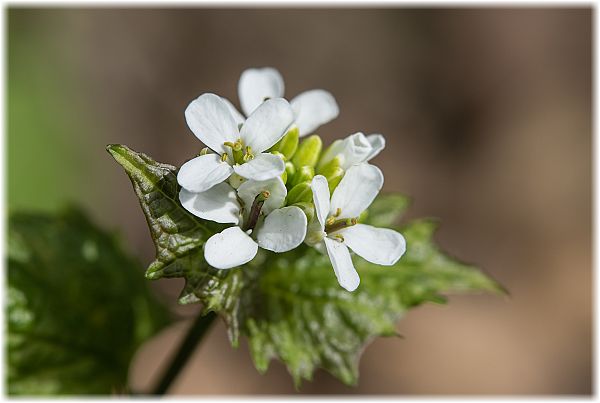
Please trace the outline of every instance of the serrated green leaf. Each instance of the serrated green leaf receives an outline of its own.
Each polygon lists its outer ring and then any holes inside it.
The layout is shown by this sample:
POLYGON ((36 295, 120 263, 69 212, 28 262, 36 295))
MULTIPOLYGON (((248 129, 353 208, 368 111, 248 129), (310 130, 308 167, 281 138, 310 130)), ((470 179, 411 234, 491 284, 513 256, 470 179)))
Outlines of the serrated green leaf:
POLYGON ((8 228, 8 286, 6 312, 7 318, 8 394, 16 395, 108 394, 125 390, 129 363, 137 347, 166 323, 166 311, 151 298, 144 281, 140 264, 125 254, 114 237, 98 229, 78 210, 70 210, 60 215, 16 213, 10 216, 8 228))
POLYGON ((146 274, 147 278, 153 280, 163 278, 185 278, 185 285, 178 300, 182 304, 204 302, 205 311, 220 311, 229 324, 231 341, 237 341, 237 328, 235 315, 230 315, 237 304, 240 285, 239 271, 219 270, 209 267, 205 262, 202 248, 207 238, 214 233, 220 231, 224 226, 196 218, 181 206, 178 200, 179 188, 176 177, 177 168, 167 164, 158 163, 145 154, 138 153, 123 145, 108 145, 107 150, 124 169, 131 181, 147 221, 156 249, 156 260, 149 265, 146 274))
MULTIPOLYGON (((420 220, 400 229, 407 241, 407 253, 396 265, 389 267, 374 265, 359 258, 354 259, 361 278, 361 284, 355 292, 349 293, 339 286, 327 255, 304 245, 288 253, 278 254, 262 251, 253 261, 241 268, 214 272, 203 260, 200 246, 191 254, 186 254, 186 262, 179 258, 178 269, 170 272, 170 276, 180 276, 186 279, 185 302, 200 302, 217 311, 226 318, 232 340, 236 345, 238 332, 247 336, 253 359, 258 370, 264 372, 273 358, 284 362, 297 385, 304 379, 310 379, 317 368, 324 368, 347 384, 356 384, 358 377, 358 360, 367 343, 375 336, 396 336, 396 323, 409 308, 427 301, 444 303, 444 293, 482 291, 502 292, 500 286, 475 268, 455 261, 442 254, 434 245, 432 237, 435 226, 431 221, 420 220), (209 282, 213 288, 207 289, 209 282)), ((369 224, 394 228, 394 224, 409 204, 406 197, 395 195, 384 195, 375 200, 364 220, 369 224)), ((161 195, 175 202, 177 193, 165 194, 161 195)), ((175 179, 175 169, 169 169, 164 173, 175 179)), ((192 217, 203 226, 204 221, 192 217)))

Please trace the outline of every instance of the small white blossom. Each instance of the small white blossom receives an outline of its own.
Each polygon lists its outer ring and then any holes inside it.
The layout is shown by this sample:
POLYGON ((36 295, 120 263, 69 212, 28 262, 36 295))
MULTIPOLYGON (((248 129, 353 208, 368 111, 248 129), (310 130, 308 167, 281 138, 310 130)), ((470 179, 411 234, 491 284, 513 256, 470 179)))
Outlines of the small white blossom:
MULTIPOLYGON (((279 98, 284 97, 284 82, 280 73, 275 68, 267 67, 265 68, 254 68, 245 70, 241 75, 238 85, 238 94, 243 113, 247 116, 254 112, 266 99, 279 98)), ((296 124, 299 130, 300 137, 313 133, 320 126, 336 118, 339 113, 339 108, 332 94, 322 89, 314 89, 300 93, 290 101, 294 114, 296 124)), ((228 105, 239 121, 243 117, 228 100, 228 105)))
POLYGON ((231 113, 231 106, 222 98, 214 94, 207 93, 192 101, 185 111, 187 124, 198 139, 217 154, 205 154, 188 161, 180 168, 177 178, 179 184, 189 192, 200 193, 208 190, 227 179, 234 172, 244 178, 258 180, 264 180, 280 176, 285 169, 284 162, 279 156, 263 152, 279 141, 293 122, 294 117, 293 112, 288 102, 281 98, 270 99, 260 105, 242 124, 231 113))
POLYGON ((212 266, 219 269, 227 269, 245 264, 254 258, 259 247, 279 253, 294 249, 302 243, 306 235, 307 219, 303 211, 295 206, 283 207, 287 192, 284 182, 278 177, 263 181, 248 180, 240 185, 236 192, 228 183, 221 183, 202 193, 194 193, 181 189, 180 200, 184 208, 201 218, 218 222, 237 224, 237 226, 228 228, 210 237, 203 248, 206 261, 212 266))
POLYGON ((348 291, 353 291, 359 286, 360 279, 351 259, 349 248, 366 260, 376 264, 385 265, 394 265, 404 253, 406 248, 405 240, 401 234, 390 229, 378 228, 368 225, 357 223, 357 219, 362 212, 367 209, 379 192, 383 184, 383 176, 378 167, 364 163, 350 167, 333 193, 330 200, 329 186, 325 177, 318 175, 313 178, 311 185, 318 227, 314 233, 307 236, 307 241, 323 243, 327 251, 339 284, 348 291))
POLYGON ((330 147, 326 151, 321 158, 319 164, 320 168, 336 157, 339 159, 340 165, 343 169, 348 169, 350 166, 368 161, 375 157, 385 146, 385 138, 380 134, 373 134, 366 136, 360 131, 345 138, 334 141, 330 147))

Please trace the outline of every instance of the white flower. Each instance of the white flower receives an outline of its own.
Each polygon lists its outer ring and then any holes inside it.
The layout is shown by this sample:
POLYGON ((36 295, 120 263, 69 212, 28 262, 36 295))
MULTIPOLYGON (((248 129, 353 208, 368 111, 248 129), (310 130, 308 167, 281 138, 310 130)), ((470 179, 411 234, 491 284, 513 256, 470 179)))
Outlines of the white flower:
POLYGON ((324 153, 319 162, 319 167, 324 166, 333 159, 339 157, 340 166, 344 169, 348 169, 350 166, 368 161, 375 157, 385 146, 385 138, 380 134, 373 134, 366 136, 360 131, 343 139, 339 139, 333 142, 329 148, 324 153))
POLYGON ((201 218, 218 222, 237 224, 237 226, 230 227, 210 237, 204 247, 204 255, 207 262, 212 266, 219 269, 228 269, 251 261, 257 253, 259 247, 275 252, 286 252, 299 246, 305 238, 307 226, 306 214, 296 206, 282 207, 288 192, 281 178, 277 177, 264 181, 248 180, 240 185, 236 192, 228 183, 221 183, 202 193, 194 193, 182 189, 179 195, 182 205, 193 214, 201 218))
POLYGON ((348 291, 352 291, 356 289, 361 281, 354 267, 348 248, 352 249, 356 254, 373 263, 383 265, 394 265, 404 253, 406 248, 405 240, 402 235, 395 231, 357 223, 357 218, 372 202, 377 195, 383 184, 383 176, 380 170, 375 166, 363 163, 349 168, 336 189, 330 199, 328 183, 325 177, 318 175, 313 178, 311 185, 316 214, 318 221, 318 238, 322 239, 330 259, 339 284, 348 291))
POLYGON ((188 191, 196 193, 203 192, 224 181, 234 172, 247 179, 264 180, 276 177, 282 174, 285 169, 284 163, 280 157, 273 154, 263 152, 279 141, 293 122, 294 117, 293 112, 288 102, 281 98, 271 99, 261 104, 245 121, 239 122, 232 114, 228 102, 214 94, 207 93, 192 101, 185 111, 187 124, 198 139, 217 154, 205 154, 186 162, 180 169, 177 176, 178 183, 188 191))
MULTIPOLYGON (((284 94, 284 81, 279 72, 273 67, 247 69, 241 74, 238 86, 238 94, 243 113, 247 116, 254 112, 266 99, 281 98, 284 94)), ((315 89, 300 93, 290 101, 299 131, 300 137, 313 133, 320 126, 336 118, 339 113, 339 108, 332 94, 322 89, 315 89)), ((239 119, 244 119, 228 101, 229 106, 235 111, 239 119)))

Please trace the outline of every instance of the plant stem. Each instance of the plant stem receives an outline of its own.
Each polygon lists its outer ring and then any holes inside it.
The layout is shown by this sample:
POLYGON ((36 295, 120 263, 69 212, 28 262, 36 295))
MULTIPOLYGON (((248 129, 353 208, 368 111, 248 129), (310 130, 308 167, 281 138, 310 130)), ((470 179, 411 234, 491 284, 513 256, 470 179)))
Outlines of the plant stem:
POLYGON ((204 336, 217 315, 213 311, 203 316, 199 314, 189 329, 168 367, 163 374, 158 384, 151 393, 155 395, 164 395, 192 355, 198 343, 204 336))

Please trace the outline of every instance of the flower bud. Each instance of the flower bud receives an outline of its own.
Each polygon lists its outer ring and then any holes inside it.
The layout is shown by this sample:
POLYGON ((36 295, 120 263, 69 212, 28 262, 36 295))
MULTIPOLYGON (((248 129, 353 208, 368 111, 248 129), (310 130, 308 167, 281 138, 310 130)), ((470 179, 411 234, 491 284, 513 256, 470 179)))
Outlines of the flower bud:
POLYGON ((293 163, 297 166, 307 166, 314 167, 318 161, 322 147, 322 141, 318 135, 312 135, 305 139, 299 146, 292 160, 293 163))
POLYGON ((312 202, 312 190, 309 182, 303 182, 296 185, 288 192, 287 197, 287 205, 295 204, 301 202, 312 202))
POLYGON ((276 151, 280 153, 284 156, 284 160, 286 161, 290 160, 295 153, 298 147, 299 139, 299 131, 298 127, 292 127, 282 138, 282 139, 271 148, 271 152, 276 151))
POLYGON ((320 174, 327 177, 327 173, 333 172, 336 168, 341 167, 341 158, 339 157, 335 157, 325 164, 321 164, 321 162, 319 162, 319 164, 316 169, 316 173, 320 174))
POLYGON ((307 181, 310 182, 314 176, 314 168, 310 166, 301 166, 296 172, 293 177, 291 181, 291 186, 295 186, 300 183, 307 181))
POLYGON ((339 184, 344 175, 345 171, 341 167, 337 167, 324 174, 325 178, 326 177, 331 195, 332 195, 334 191, 339 184))
POLYGON ((313 220, 314 216, 314 204, 311 202, 298 202, 300 203, 295 203, 294 206, 301 208, 305 214, 307 218, 307 222, 309 223, 313 220))

